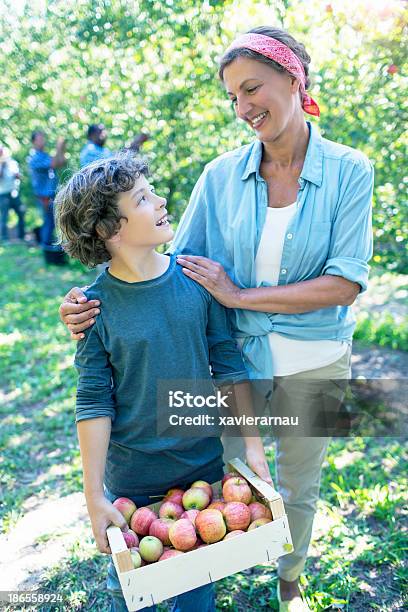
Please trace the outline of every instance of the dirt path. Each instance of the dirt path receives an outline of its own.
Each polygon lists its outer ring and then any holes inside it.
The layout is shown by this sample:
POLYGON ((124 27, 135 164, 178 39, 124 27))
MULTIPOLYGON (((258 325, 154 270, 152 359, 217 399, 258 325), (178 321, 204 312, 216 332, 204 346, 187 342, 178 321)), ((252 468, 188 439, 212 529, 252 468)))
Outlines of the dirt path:
POLYGON ((90 530, 88 526, 86 506, 83 494, 79 492, 51 501, 37 500, 33 497, 26 501, 25 506, 29 505, 35 508, 26 513, 6 536, 0 536, 0 545, 2 565, 0 575, 0 590, 29 590, 35 588, 43 577, 46 570, 56 565, 67 555, 70 548, 77 540, 89 534, 83 533, 90 530))
POLYGON ((363 376, 368 379, 372 378, 395 379, 408 378, 408 352, 387 349, 379 347, 358 345, 358 343, 354 343, 353 347, 352 366, 352 374, 353 378, 363 376))

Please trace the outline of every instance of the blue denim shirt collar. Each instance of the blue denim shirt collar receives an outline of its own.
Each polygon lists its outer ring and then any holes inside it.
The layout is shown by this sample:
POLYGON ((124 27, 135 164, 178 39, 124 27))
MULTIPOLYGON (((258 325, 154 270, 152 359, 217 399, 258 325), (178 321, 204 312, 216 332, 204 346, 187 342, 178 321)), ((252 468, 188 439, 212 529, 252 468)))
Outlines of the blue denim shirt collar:
MULTIPOLYGON (((306 122, 309 128, 310 136, 304 163, 300 178, 313 183, 320 187, 322 183, 323 161, 323 148, 322 137, 317 130, 310 122, 306 122)), ((256 177, 260 180, 259 170, 262 157, 263 145, 258 139, 253 145, 243 172, 241 179, 246 180, 251 173, 256 173, 256 177)))

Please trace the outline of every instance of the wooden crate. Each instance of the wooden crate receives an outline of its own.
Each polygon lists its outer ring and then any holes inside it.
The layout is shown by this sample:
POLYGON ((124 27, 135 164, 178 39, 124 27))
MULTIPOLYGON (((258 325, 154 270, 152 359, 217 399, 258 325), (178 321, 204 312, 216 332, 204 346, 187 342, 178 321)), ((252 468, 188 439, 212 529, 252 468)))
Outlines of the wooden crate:
MULTIPOLYGON (((121 530, 113 526, 108 528, 107 533, 113 560, 127 605, 130 612, 159 603, 169 598, 257 565, 270 562, 279 557, 289 553, 293 550, 290 532, 281 496, 273 488, 258 477, 239 459, 235 459, 230 462, 230 471, 234 471, 241 475, 248 481, 255 496, 269 506, 274 520, 263 526, 229 540, 220 542, 159 562, 133 569, 130 553, 126 546, 121 530)), ((215 495, 221 493, 221 483, 215 483, 213 487, 215 495)), ((148 507, 157 510, 159 502, 148 507)))

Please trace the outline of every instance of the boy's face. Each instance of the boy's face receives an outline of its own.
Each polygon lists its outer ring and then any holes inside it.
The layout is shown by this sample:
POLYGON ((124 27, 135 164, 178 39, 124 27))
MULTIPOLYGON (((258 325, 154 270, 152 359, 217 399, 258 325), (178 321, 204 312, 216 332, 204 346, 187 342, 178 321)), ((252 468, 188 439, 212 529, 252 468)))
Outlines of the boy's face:
POLYGON ((114 238, 115 245, 152 248, 168 242, 173 238, 174 233, 167 219, 166 199, 155 194, 145 176, 141 175, 136 181, 134 187, 129 191, 120 194, 118 201, 120 211, 127 219, 122 219, 121 228, 114 238))

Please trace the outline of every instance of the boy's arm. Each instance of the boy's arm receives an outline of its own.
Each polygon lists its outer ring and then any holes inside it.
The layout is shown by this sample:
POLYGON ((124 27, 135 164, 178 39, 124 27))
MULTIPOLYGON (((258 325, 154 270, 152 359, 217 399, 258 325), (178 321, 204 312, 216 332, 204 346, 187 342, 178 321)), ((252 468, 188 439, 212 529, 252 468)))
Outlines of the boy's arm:
POLYGON ((127 522, 123 516, 104 495, 103 482, 107 450, 110 438, 111 424, 110 416, 92 419, 86 419, 78 422, 77 428, 82 461, 85 498, 94 536, 98 550, 102 553, 111 554, 106 532, 108 526, 112 524, 120 528, 124 531, 128 530, 127 522))
MULTIPOLYGON (((228 402, 231 413, 235 416, 253 417, 254 415, 249 378, 238 347, 232 336, 228 313, 224 307, 211 297, 208 319, 207 332, 207 340, 209 348, 210 363, 215 384, 221 387, 226 396, 233 385, 232 401, 228 402)), ((246 449, 246 459, 249 466, 260 478, 272 485, 273 484, 265 454, 263 444, 257 428, 241 425, 241 431, 246 449)))
MULTIPOLYGON (((244 422, 240 427, 242 436, 245 444, 246 461, 251 470, 266 482, 274 487, 262 440, 257 427, 252 425, 247 427, 244 422)), ((221 386, 222 394, 226 395, 230 392, 228 403, 230 413, 234 416, 249 419, 255 416, 252 400, 250 382, 237 382, 232 386, 221 386)))
POLYGON ((100 552, 110 554, 110 550, 106 534, 107 527, 112 523, 126 532, 127 524, 122 514, 105 497, 103 487, 104 472, 111 431, 111 422, 115 414, 115 406, 112 381, 112 373, 107 354, 96 327, 91 329, 84 340, 78 344, 77 352, 75 358, 75 365, 79 374, 77 391, 76 412, 77 428, 83 468, 84 490, 88 510, 96 543, 100 552))

